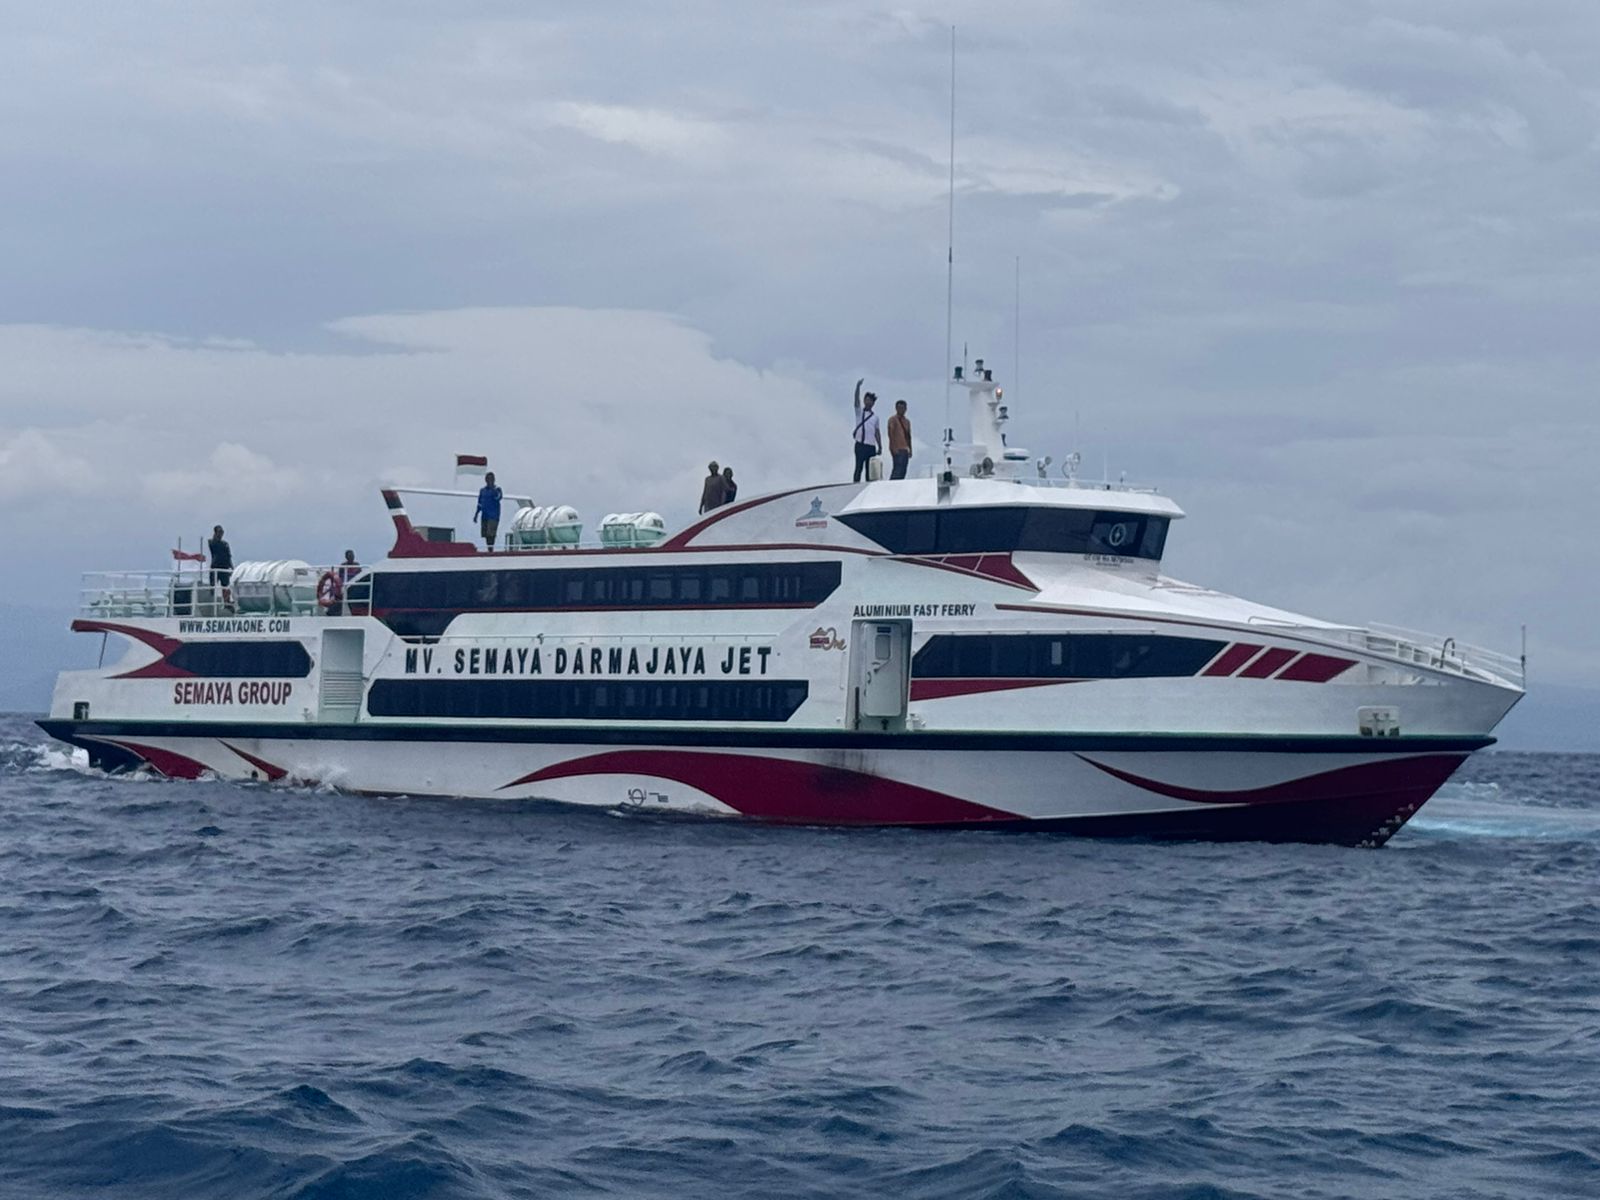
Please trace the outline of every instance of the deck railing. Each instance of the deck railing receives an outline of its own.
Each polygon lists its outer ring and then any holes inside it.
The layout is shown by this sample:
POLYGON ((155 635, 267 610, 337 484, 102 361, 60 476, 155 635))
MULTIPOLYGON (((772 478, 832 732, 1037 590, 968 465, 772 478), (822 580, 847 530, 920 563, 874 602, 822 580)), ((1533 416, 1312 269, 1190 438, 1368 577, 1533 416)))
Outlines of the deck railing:
POLYGON ((1252 618, 1248 621, 1251 626, 1290 633, 1302 638, 1311 635, 1335 644, 1342 644, 1394 662, 1491 682, 1525 686, 1525 669, 1520 657, 1459 641, 1455 638, 1378 623, 1365 626, 1305 626, 1252 618))
POLYGON ((99 619, 142 617, 214 617, 244 615, 289 616, 341 615, 366 610, 370 597, 370 581, 354 581, 345 588, 342 604, 333 610, 325 609, 312 597, 299 596, 287 589, 272 589, 269 594, 240 604, 239 597, 231 592, 225 598, 223 586, 211 582, 210 572, 179 572, 165 570, 96 572, 84 574, 80 594, 79 615, 99 619))

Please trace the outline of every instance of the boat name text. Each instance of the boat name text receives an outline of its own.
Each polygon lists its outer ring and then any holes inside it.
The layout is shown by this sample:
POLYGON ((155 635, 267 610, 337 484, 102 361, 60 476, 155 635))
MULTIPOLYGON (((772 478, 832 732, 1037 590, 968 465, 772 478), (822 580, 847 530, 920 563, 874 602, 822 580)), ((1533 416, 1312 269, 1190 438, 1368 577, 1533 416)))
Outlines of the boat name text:
POLYGON ((510 675, 531 676, 702 676, 713 674, 748 676, 766 676, 773 647, 741 645, 722 648, 697 646, 602 647, 598 646, 544 647, 536 646, 472 646, 437 653, 433 647, 409 648, 404 652, 404 674, 450 674, 458 676, 510 675))

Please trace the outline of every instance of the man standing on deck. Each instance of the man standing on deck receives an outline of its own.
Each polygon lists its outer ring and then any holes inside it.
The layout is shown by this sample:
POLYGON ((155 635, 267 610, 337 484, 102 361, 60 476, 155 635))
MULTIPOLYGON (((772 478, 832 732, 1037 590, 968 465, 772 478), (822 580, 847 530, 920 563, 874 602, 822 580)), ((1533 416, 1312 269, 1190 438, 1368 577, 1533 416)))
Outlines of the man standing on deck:
POLYGON ((703 515, 726 502, 726 481, 717 462, 713 461, 708 464, 708 475, 703 482, 703 489, 698 512, 703 515))
POLYGON ((347 585, 361 572, 361 566, 357 560, 353 550, 347 549, 344 553, 344 561, 336 567, 335 571, 342 585, 347 585))
POLYGON ((502 490, 495 485, 495 476, 492 471, 485 474, 485 483, 478 493, 477 506, 474 513, 474 519, 481 519, 480 531, 488 552, 493 553, 500 518, 502 495, 502 490))
POLYGON ((895 412, 888 420, 887 424, 889 447, 892 463, 891 479, 905 479, 911 453, 911 424, 907 416, 907 402, 903 399, 896 401, 895 412))
POLYGON ((210 561, 210 579, 213 586, 220 586, 222 590, 222 601, 225 606, 231 607, 232 603, 230 588, 233 565, 229 543, 224 538, 224 528, 215 524, 208 546, 210 561))
POLYGON ((854 433, 854 469, 853 482, 861 482, 865 472, 870 479, 869 462, 880 454, 882 449, 882 440, 878 417, 874 410, 876 398, 875 393, 867 392, 862 398, 861 407, 857 412, 854 433))

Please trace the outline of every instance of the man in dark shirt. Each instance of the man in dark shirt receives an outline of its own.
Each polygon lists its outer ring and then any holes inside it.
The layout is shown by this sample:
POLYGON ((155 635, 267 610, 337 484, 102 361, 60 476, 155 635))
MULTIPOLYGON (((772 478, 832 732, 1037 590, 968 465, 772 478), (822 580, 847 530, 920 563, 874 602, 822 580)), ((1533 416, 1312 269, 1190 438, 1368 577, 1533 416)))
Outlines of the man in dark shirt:
POLYGON ((224 538, 224 528, 217 524, 208 543, 210 562, 210 578, 212 585, 221 587, 223 604, 232 606, 230 587, 233 564, 229 543, 224 538))
POLYGON ((489 471, 485 476, 485 485, 480 489, 473 519, 481 519, 480 531, 488 551, 492 553, 496 539, 501 510, 502 490, 495 485, 495 474, 489 471))
POLYGON ((707 465, 709 473, 703 482, 703 490, 698 512, 704 514, 726 502, 726 483, 717 462, 713 461, 707 465))

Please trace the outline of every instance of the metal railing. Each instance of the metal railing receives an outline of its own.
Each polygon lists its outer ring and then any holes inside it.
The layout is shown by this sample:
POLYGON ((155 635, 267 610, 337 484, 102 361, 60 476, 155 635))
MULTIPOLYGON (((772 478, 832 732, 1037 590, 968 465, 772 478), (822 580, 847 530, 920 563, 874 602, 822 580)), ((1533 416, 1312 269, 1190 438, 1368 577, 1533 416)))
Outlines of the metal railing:
POLYGON ((243 615, 284 616, 347 615, 366 613, 370 600, 370 580, 356 580, 346 586, 339 606, 325 610, 312 595, 308 598, 281 587, 241 605, 238 596, 211 581, 210 571, 186 572, 166 570, 91 572, 81 578, 79 615, 99 619, 142 617, 213 617, 243 615))
POLYGON ((1517 656, 1462 642, 1455 638, 1378 623, 1365 626, 1306 626, 1252 617, 1247 620, 1250 626, 1284 633, 1303 639, 1309 636, 1336 645, 1344 645, 1392 662, 1504 685, 1525 686, 1525 673, 1522 660, 1517 656))
POLYGON ((1372 623, 1365 630, 1368 649, 1378 653, 1389 652, 1433 669, 1468 675, 1486 675, 1505 682, 1514 682, 1520 687, 1525 684, 1525 667, 1521 657, 1445 637, 1386 624, 1372 623))

